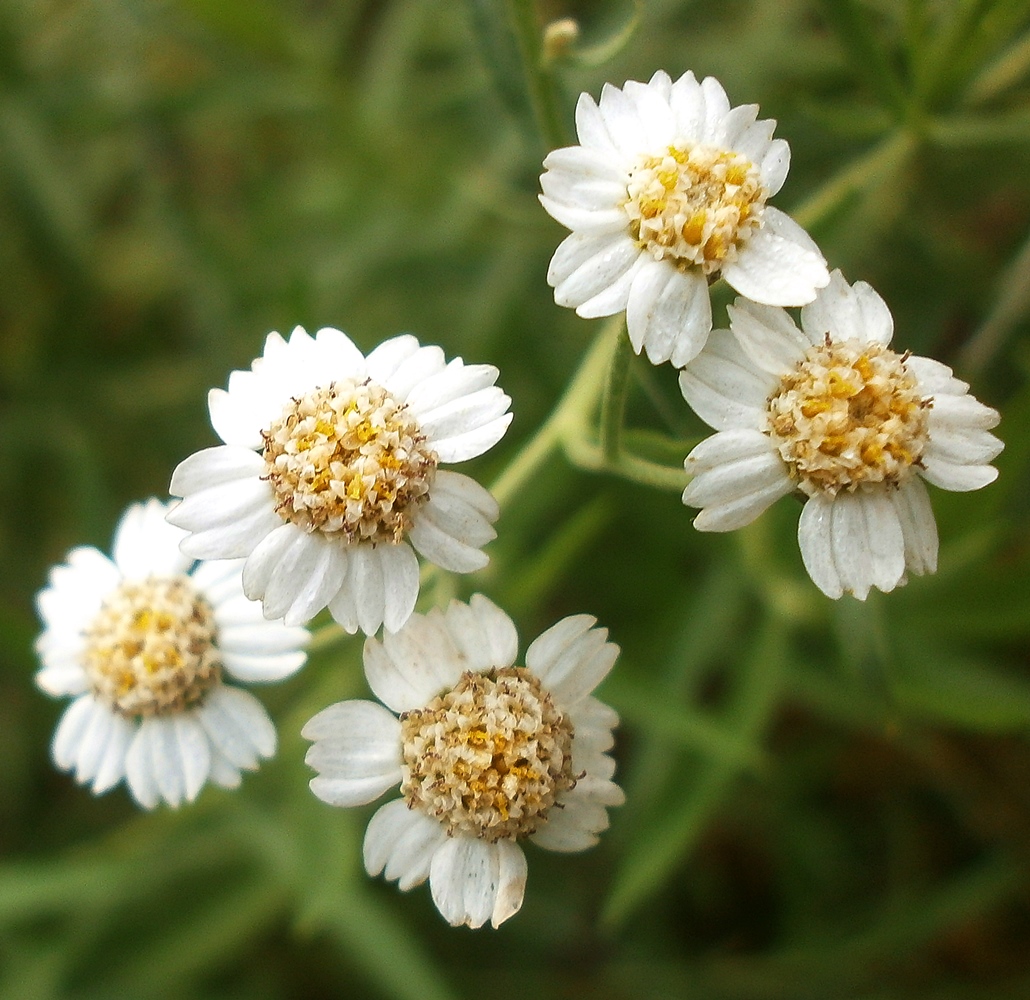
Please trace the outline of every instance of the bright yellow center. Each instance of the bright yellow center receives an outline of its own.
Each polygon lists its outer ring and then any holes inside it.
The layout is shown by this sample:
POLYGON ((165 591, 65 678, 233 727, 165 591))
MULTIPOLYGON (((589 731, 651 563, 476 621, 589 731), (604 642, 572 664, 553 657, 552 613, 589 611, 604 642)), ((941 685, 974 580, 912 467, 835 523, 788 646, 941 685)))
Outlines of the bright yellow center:
POLYGON ((862 484, 897 483, 919 462, 927 440, 927 414, 933 399, 920 396, 917 382, 907 369, 904 357, 876 343, 827 343, 809 349, 805 360, 785 376, 768 403, 768 425, 771 437, 801 489, 810 496, 856 489, 862 484))
POLYGON ((85 633, 86 645, 84 667, 94 695, 124 717, 132 718, 179 713, 200 703, 221 678, 221 666, 215 644, 216 630, 212 608, 184 575, 168 578, 151 577, 142 582, 124 582, 108 597, 85 633))
POLYGON ((427 499, 438 460, 415 421, 383 388, 370 381, 359 383, 344 379, 290 401, 280 418, 263 434, 266 475, 274 488, 279 516, 307 530, 341 534, 353 541, 399 542, 410 528, 413 511, 427 499))
POLYGON ((453 690, 436 698, 424 708, 401 715, 404 777, 401 790, 409 806, 439 819, 451 833, 462 832, 491 841, 528 836, 543 823, 558 794, 575 786, 571 760, 573 729, 567 718, 559 713, 537 679, 526 668, 506 668, 486 674, 466 672, 453 690))
POLYGON ((759 225, 767 194, 757 167, 741 154, 701 145, 689 148, 670 146, 663 155, 643 157, 631 173, 624 207, 630 219, 630 233, 641 247, 659 260, 667 259, 683 270, 696 265, 708 276, 735 259, 740 248, 759 225))

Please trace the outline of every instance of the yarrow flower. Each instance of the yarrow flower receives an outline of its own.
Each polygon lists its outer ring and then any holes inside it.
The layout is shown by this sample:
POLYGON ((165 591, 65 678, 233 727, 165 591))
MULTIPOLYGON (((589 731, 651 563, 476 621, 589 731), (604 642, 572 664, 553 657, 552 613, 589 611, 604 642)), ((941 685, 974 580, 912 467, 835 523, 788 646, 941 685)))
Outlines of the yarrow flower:
POLYGON ((894 323, 884 300, 864 281, 851 286, 834 270, 829 286, 801 311, 800 330, 785 311, 740 300, 730 307, 731 329, 714 332, 704 352, 680 373, 680 387, 688 403, 716 432, 687 456, 685 468, 693 478, 682 495, 684 503, 703 509, 693 522, 700 531, 727 531, 749 523, 778 498, 797 489, 806 497, 797 532, 804 564, 815 584, 833 599, 848 591, 863 600, 872 586, 887 592, 906 581, 906 570, 919 575, 936 570, 938 543, 935 521, 923 479, 950 491, 970 491, 991 483, 998 473, 990 464, 1004 446, 991 432, 1000 414, 976 400, 945 364, 889 349, 894 323))
POLYGON ((37 600, 45 629, 35 644, 43 665, 35 681, 50 696, 73 696, 55 731, 52 750, 57 766, 100 795, 124 780, 137 803, 150 810, 162 800, 173 806, 194 799, 208 779, 228 789, 240 784, 241 770, 253 770, 276 751, 276 731, 261 703, 248 692, 224 682, 225 675, 248 682, 280 681, 305 663, 308 631, 265 620, 259 605, 243 596, 240 561, 196 564, 178 551, 183 532, 166 523, 167 506, 155 500, 128 507, 115 533, 112 560, 91 546, 72 549, 65 564, 55 567, 37 600))
POLYGON ((246 558, 242 579, 247 596, 263 601, 265 616, 300 625, 326 606, 347 632, 398 629, 412 613, 419 590, 419 568, 414 549, 445 569, 464 574, 482 568, 488 560, 481 547, 493 538, 498 508, 490 493, 467 476, 438 468, 439 464, 463 461, 482 454, 500 440, 510 422, 509 399, 494 383, 499 372, 490 365, 465 365, 459 357, 447 364, 442 350, 403 335, 386 341, 365 357, 340 330, 322 329, 313 338, 298 326, 288 341, 273 332, 249 371, 233 371, 226 391, 213 389, 208 397, 212 426, 225 444, 195 453, 175 469, 169 491, 184 498, 168 519, 191 533, 181 544, 184 554, 205 559, 246 558))
POLYGON ((541 203, 556 220, 572 231, 553 256, 547 276, 559 305, 574 307, 581 317, 602 317, 626 310, 627 331, 634 349, 656 364, 669 360, 679 368, 699 354, 713 325, 708 283, 721 275, 736 291, 757 302, 781 306, 808 304, 829 279, 824 257, 802 228, 766 201, 780 190, 789 168, 789 147, 783 139, 772 140, 774 120, 756 120, 758 105, 731 107, 722 86, 711 76, 699 83, 690 71, 674 82, 660 71, 646 84, 630 81, 621 89, 605 84, 599 103, 582 93, 575 112, 580 145, 552 151, 544 160, 541 203))
POLYGON ((414 615, 399 632, 365 642, 365 673, 371 689, 387 707, 361 700, 336 703, 314 716, 302 731, 313 744, 305 759, 320 774, 310 782, 313 793, 335 806, 363 806, 399 783, 402 797, 384 804, 371 819, 364 840, 364 862, 370 876, 382 872, 406 891, 428 879, 434 903, 451 925, 498 926, 521 908, 527 876, 526 860, 519 842, 526 839, 552 851, 575 852, 591 847, 608 824, 606 808, 623 803, 623 791, 611 781, 615 764, 606 752, 612 745, 616 713, 590 694, 613 667, 619 651, 592 617, 581 615, 563 619, 530 644, 524 666, 515 666, 519 639, 510 617, 479 594, 467 605, 453 601, 447 610, 414 615))

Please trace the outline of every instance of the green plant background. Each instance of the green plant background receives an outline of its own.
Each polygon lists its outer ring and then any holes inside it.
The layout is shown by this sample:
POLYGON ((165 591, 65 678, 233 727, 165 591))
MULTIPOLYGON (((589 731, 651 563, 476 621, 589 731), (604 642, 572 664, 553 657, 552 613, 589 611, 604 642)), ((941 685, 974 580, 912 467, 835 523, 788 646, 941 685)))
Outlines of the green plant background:
POLYGON ((1010 0, 602 0, 534 6, 523 0, 0 0, 0 994, 4 997, 393 998, 397 1000, 696 998, 706 1000, 938 1000, 1030 997, 1030 561, 1027 510, 1030 446, 1030 1, 1010 0), (865 602, 825 600, 804 575, 796 545, 797 503, 785 499, 751 527, 727 537, 696 534, 676 492, 677 464, 706 430, 685 408, 670 369, 631 364, 625 449, 666 468, 667 489, 651 489, 598 450, 592 411, 507 493, 488 569, 470 578, 432 577, 423 606, 482 590, 516 617, 524 644, 561 615, 588 610, 608 626, 624 654, 601 694, 620 710, 619 775, 629 798, 596 851, 563 857, 532 849, 524 910, 497 932, 446 928, 423 887, 405 895, 360 870, 360 838, 371 809, 332 810, 309 794, 300 725, 328 702, 364 694, 358 639, 322 645, 296 679, 259 692, 281 727, 281 754, 233 794, 207 788, 194 806, 141 815, 121 789, 97 800, 49 764, 48 742, 62 707, 33 688, 34 591, 73 544, 106 546, 125 503, 164 492, 173 465, 211 442, 204 394, 257 355, 267 330, 340 325, 365 349, 403 330, 499 370, 516 418, 505 440, 470 470, 493 483, 544 423, 602 325, 556 307, 543 276, 562 231, 535 201, 546 133, 568 128, 575 95, 659 70, 717 75, 735 103, 758 102, 792 144, 793 168, 777 204, 805 220, 833 266, 875 285, 895 312, 897 346, 944 359, 1003 415, 999 482, 978 494, 932 493, 942 540, 939 573, 865 602), (532 18, 581 17, 581 40, 543 70, 533 71, 532 18))

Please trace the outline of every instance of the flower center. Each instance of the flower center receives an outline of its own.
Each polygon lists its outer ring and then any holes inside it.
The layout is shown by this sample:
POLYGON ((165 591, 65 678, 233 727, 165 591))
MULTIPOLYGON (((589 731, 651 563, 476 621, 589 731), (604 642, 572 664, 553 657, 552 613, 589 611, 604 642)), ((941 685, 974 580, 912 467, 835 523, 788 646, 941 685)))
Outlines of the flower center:
POLYGON ((309 531, 344 534, 349 541, 399 542, 411 527, 412 513, 427 500, 438 460, 415 421, 405 412, 405 408, 374 382, 343 379, 290 401, 280 418, 263 433, 266 474, 274 489, 279 516, 309 531))
POLYGON ((663 155, 643 157, 630 173, 625 208, 630 218, 630 232, 641 248, 651 253, 656 260, 669 259, 682 270, 695 265, 708 275, 736 259, 739 249, 760 224, 767 193, 761 182, 759 169, 742 154, 700 145, 690 148, 670 146, 663 155))
POLYGON ((916 379, 907 370, 905 357, 877 344, 850 341, 835 344, 827 343, 809 349, 805 360, 784 377, 768 403, 768 423, 770 435, 801 489, 810 496, 825 492, 835 496, 842 489, 854 490, 862 484, 888 483, 897 485, 913 465, 918 466, 927 440, 928 413, 933 400, 919 395, 916 379))
POLYGON ((180 713, 200 703, 221 678, 221 666, 215 645, 216 629, 213 610, 184 575, 169 578, 151 577, 141 582, 124 582, 107 598, 85 633, 86 645, 84 667, 94 695, 118 713, 129 718, 180 713))
POLYGON ((453 690, 436 698, 425 707, 401 715, 404 768, 402 792, 408 804, 444 822, 449 834, 458 831, 491 841, 528 836, 543 823, 558 794, 575 786, 571 760, 573 729, 534 676, 525 668, 513 667, 482 674, 466 672, 453 690))

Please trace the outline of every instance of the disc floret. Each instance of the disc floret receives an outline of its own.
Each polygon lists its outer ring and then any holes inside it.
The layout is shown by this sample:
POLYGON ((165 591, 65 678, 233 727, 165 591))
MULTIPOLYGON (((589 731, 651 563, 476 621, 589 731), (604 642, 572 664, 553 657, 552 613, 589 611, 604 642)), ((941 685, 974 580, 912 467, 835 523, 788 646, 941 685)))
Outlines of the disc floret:
POLYGON ((340 379, 289 401, 279 418, 263 434, 266 477, 272 484, 280 517, 304 529, 345 536, 348 541, 400 542, 410 530, 414 513, 428 498, 438 459, 413 418, 384 388, 369 380, 340 379))
POLYGON ((527 668, 513 667, 482 673, 465 672, 453 690, 433 699, 427 706, 401 715, 403 758, 402 793, 408 805, 440 820, 449 834, 464 833, 492 842, 529 836, 544 823, 559 794, 576 786, 571 757, 573 727, 567 717, 559 712, 534 675, 527 668))
POLYGON ((625 209, 630 220, 630 233, 639 246, 658 260, 667 259, 680 269, 697 267, 708 276, 736 258, 738 251, 759 225, 768 193, 762 183, 759 168, 742 154, 701 144, 690 147, 670 145, 663 154, 642 156, 630 174, 625 209))
POLYGON ((201 703, 211 689, 220 682, 222 669, 216 644, 216 630, 213 609, 185 576, 150 577, 141 582, 125 581, 110 594, 85 632, 84 670, 95 697, 122 716, 130 719, 179 714, 201 703))
POLYGON ((906 366, 907 357, 874 342, 830 342, 828 337, 824 344, 809 348, 805 359, 783 377, 768 404, 769 434, 801 490, 810 496, 855 490, 865 484, 898 485, 914 466, 918 467, 928 439, 928 413, 933 399, 920 394, 917 380, 906 366))

